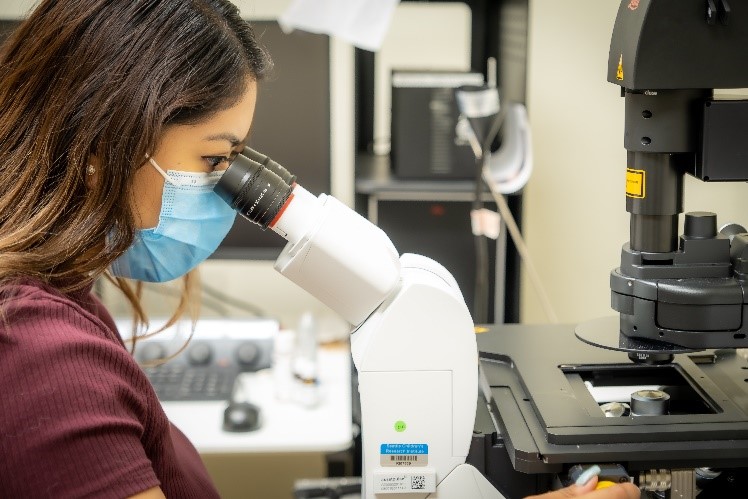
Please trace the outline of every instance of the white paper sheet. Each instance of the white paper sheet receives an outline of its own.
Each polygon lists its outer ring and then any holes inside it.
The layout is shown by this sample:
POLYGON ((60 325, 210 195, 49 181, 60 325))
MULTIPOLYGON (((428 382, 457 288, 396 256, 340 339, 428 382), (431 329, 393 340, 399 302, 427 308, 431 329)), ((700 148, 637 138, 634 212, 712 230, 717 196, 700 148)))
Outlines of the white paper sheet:
POLYGON ((322 33, 341 38, 357 47, 367 50, 374 51, 378 50, 381 46, 395 8, 400 0, 294 0, 278 20, 283 30, 289 32, 295 29, 317 33, 322 33))

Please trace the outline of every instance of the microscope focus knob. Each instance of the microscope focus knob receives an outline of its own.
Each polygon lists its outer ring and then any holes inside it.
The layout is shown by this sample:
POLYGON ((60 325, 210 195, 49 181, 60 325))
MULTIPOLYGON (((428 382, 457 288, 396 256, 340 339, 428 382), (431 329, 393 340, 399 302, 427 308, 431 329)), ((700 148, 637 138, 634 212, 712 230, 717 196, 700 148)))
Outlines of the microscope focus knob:
POLYGON ((717 221, 716 214, 711 212, 690 212, 685 214, 684 236, 691 239, 708 239, 716 237, 717 233, 717 221))

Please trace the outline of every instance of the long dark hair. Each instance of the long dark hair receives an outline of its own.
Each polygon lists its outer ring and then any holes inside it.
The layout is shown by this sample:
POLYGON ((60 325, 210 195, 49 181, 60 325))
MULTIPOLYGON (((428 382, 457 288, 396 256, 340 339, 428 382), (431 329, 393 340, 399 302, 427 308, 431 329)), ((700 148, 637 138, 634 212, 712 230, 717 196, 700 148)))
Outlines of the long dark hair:
MULTIPOLYGON (((136 229, 128 200, 135 196, 132 185, 135 170, 144 164, 145 155, 154 151, 166 126, 199 122, 232 105, 244 92, 248 82, 260 80, 270 67, 269 58, 234 5, 224 0, 44 0, 12 33, 0 50, 0 285, 20 277, 35 277, 67 293, 87 286, 132 244, 136 229), (100 160, 95 185, 86 185, 86 169, 93 154, 100 160)), ((123 290, 133 302, 133 293, 123 290)))

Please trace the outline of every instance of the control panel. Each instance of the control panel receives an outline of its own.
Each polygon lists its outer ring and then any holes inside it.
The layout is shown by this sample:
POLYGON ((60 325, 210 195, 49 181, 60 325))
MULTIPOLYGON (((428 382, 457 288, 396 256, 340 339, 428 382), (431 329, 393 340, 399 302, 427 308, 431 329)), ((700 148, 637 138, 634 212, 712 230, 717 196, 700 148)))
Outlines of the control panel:
MULTIPOLYGON (((203 319, 198 321, 190 339, 192 325, 191 321, 181 321, 157 334, 137 341, 134 355, 150 379, 161 401, 205 401, 230 399, 236 377, 239 373, 256 371, 271 367, 273 343, 280 327, 276 321, 268 319, 235 320, 231 319, 203 319), (163 364, 157 362, 168 358, 163 364)), ((124 339, 132 336, 131 321, 118 321, 118 327, 124 339)), ((149 330, 156 331, 161 326, 155 321, 149 330)))

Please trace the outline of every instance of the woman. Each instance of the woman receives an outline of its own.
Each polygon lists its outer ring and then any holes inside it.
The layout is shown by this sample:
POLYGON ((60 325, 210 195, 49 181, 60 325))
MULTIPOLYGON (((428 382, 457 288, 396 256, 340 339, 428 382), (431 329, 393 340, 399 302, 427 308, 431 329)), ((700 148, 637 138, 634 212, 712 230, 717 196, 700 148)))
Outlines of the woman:
POLYGON ((234 221, 234 212, 212 193, 212 187, 234 154, 241 151, 252 121, 257 84, 270 62, 234 6, 223 0, 166 1, 50 0, 42 2, 9 38, 0 54, 0 287, 2 298, 0 329, 0 385, 5 396, 0 404, 0 451, 3 463, 0 497, 214 497, 218 496, 194 448, 167 420, 150 384, 123 344, 108 313, 90 293, 93 281, 109 269, 143 318, 137 298, 122 278, 163 282, 186 274, 215 249, 234 221))
MULTIPOLYGON (((236 8, 225 0, 43 0, 0 49, 0 389, 0 453, 3 465, 0 481, 0 497, 208 497, 218 496, 194 447, 168 422, 152 387, 122 341, 109 314, 90 292, 93 281, 104 274, 122 289, 142 322, 145 318, 136 296, 125 280, 164 281, 185 276, 216 248, 233 223, 234 213, 211 191, 222 171, 242 148, 252 122, 258 83, 270 62, 236 8)), ((588 491, 589 485, 557 491, 571 497, 588 491)), ((176 315, 189 307, 189 283, 176 315)), ((598 490, 589 499, 611 497, 598 490)))

